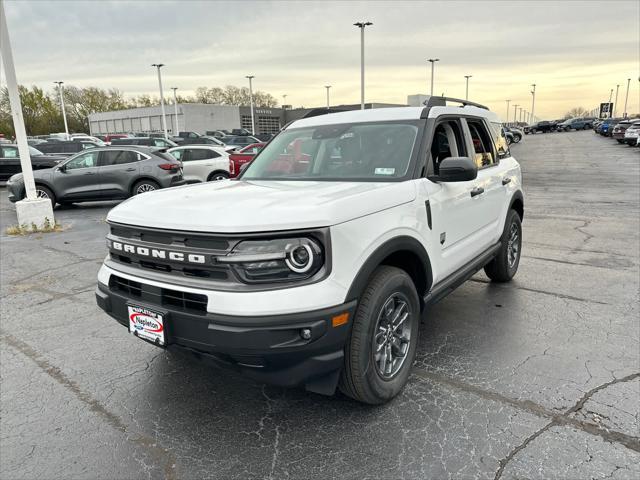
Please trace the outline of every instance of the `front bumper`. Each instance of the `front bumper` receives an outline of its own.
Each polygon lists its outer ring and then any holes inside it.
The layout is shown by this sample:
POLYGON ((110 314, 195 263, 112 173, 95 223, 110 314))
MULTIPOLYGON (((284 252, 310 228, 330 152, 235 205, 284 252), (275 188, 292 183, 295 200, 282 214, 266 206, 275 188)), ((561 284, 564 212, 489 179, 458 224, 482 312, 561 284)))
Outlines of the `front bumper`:
POLYGON ((281 315, 244 317, 193 311, 163 304, 160 287, 143 284, 141 294, 133 296, 106 285, 99 283, 95 293, 98 306, 120 323, 128 328, 128 304, 144 306, 165 314, 166 343, 168 348, 186 350, 201 358, 208 359, 219 365, 236 370, 259 381, 281 386, 305 386, 307 390, 331 395, 335 390, 343 362, 344 355, 343 350, 349 334, 356 306, 355 301, 327 309, 281 315), (334 327, 332 318, 348 314, 348 322, 334 327), (311 335, 309 339, 302 339, 301 329, 310 329, 311 335))
POLYGON ((21 181, 7 181, 6 186, 9 201, 13 203, 17 202, 23 199, 25 195, 24 194, 24 183, 21 181))

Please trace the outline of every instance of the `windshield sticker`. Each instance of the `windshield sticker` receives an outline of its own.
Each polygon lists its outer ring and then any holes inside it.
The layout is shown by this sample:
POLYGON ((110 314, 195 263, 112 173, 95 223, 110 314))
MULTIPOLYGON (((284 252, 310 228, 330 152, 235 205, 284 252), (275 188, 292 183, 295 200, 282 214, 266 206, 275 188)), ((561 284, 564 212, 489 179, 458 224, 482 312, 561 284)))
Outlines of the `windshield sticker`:
POLYGON ((374 173, 376 175, 394 175, 395 173, 395 168, 375 168, 374 173))

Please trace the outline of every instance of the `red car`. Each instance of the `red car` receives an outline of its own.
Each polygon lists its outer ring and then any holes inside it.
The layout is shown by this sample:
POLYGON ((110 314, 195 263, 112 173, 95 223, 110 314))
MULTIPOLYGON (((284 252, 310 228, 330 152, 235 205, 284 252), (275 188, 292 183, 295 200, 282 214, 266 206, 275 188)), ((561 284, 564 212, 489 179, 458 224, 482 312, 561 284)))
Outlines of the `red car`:
POLYGON ((265 143, 254 143, 247 146, 236 152, 231 153, 229 156, 229 170, 230 178, 235 178, 240 172, 241 166, 250 163, 258 152, 265 146, 265 143))
POLYGON ((109 143, 114 139, 123 138, 128 138, 128 135, 126 134, 108 134, 104 136, 104 142, 109 143))

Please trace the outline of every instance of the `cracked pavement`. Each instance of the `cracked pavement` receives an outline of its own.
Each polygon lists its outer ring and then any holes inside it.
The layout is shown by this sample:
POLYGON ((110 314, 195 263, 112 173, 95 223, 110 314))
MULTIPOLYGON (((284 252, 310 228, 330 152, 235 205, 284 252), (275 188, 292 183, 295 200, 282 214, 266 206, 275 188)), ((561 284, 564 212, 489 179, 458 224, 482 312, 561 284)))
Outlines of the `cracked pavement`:
POLYGON ((640 279, 640 152, 585 131, 529 136, 511 149, 522 165, 526 191, 523 254, 518 274, 511 284, 494 285, 481 273, 424 314, 414 371, 404 392, 387 406, 362 406, 338 394, 333 398, 263 385, 136 340, 94 304, 96 274, 105 252, 106 213, 115 203, 96 203, 55 209, 64 232, 13 238, 3 232, 15 219, 15 209, 0 188, 0 479, 61 478, 302 478, 404 478, 615 478, 640 478, 640 331, 638 294, 640 279))

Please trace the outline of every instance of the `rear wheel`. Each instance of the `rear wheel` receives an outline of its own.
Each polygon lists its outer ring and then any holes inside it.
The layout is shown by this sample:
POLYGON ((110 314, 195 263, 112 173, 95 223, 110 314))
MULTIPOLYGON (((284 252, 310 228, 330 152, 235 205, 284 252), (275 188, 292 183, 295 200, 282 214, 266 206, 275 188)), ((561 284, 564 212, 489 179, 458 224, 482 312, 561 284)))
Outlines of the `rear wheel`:
POLYGON ((159 189, 160 187, 158 183, 154 181, 150 180, 141 180, 135 184, 132 190, 133 195, 136 195, 159 189))
POLYGON ((208 175, 207 181, 217 181, 224 180, 229 178, 229 174, 225 172, 214 172, 208 175))
POLYGON ((36 187, 36 197, 39 199, 49 199, 51 202, 53 207, 55 206, 56 202, 55 194, 47 187, 40 185, 36 184, 35 189, 36 187))
POLYGON ((522 137, 522 136, 518 134, 514 134, 513 142, 515 143, 519 143, 521 141, 522 137))
POLYGON ((531 132, 531 134, 536 134, 537 130, 536 129, 532 129, 531 132))
POLYGON ((339 386, 342 392, 354 399, 367 404, 381 404, 390 400, 399 393, 407 382, 415 355, 418 336, 420 313, 419 299, 414 285, 408 274, 399 268, 382 265, 375 271, 360 300, 353 323, 351 333, 345 348, 345 358, 339 386))
POLYGON ((483 268, 486 274, 493 282, 507 282, 511 280, 516 273, 519 265, 522 243, 522 233, 521 220, 519 214, 513 209, 508 213, 501 239, 501 246, 495 258, 483 268))

